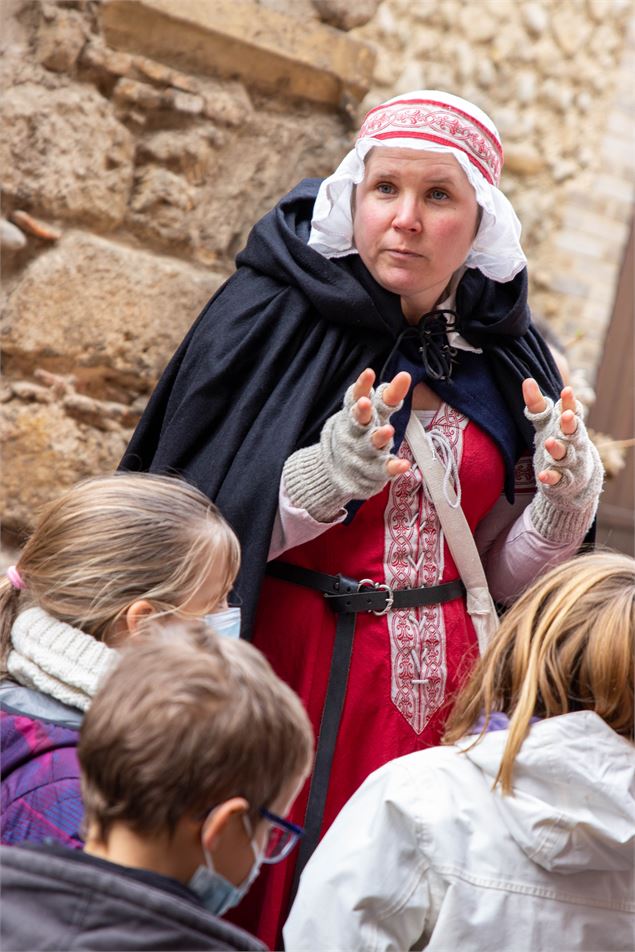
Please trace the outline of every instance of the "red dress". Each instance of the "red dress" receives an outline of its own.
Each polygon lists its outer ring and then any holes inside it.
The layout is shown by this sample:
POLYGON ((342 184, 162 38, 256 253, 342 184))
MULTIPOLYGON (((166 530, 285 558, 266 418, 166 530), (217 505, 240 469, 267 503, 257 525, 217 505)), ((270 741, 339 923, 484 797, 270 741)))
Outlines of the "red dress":
MULTIPOLYGON (((366 612, 357 615, 347 692, 332 762, 322 834, 364 779, 388 760, 439 743, 452 699, 477 657, 476 637, 462 597, 444 604, 392 611, 381 617, 366 612)), ((415 466, 388 484, 383 491, 363 504, 349 525, 338 524, 313 540, 284 553, 280 560, 330 574, 384 582, 396 589, 434 585, 458 578, 456 567, 443 538, 435 510, 421 484, 419 469, 415 466)), ((299 694, 307 709, 317 737, 326 694, 336 619, 321 593, 267 576, 260 599, 253 643, 265 653, 276 672, 299 694)), ((464 512, 472 532, 501 495, 505 467, 493 441, 469 419, 443 404, 429 427, 442 434, 458 468, 464 512)), ((263 867, 258 880, 232 919, 260 937, 271 948, 281 948, 281 929, 288 913, 295 854, 277 866, 263 867)), ((307 781, 288 818, 304 824, 309 785, 307 781)), ((409 447, 404 441, 398 455, 413 461, 409 447)))

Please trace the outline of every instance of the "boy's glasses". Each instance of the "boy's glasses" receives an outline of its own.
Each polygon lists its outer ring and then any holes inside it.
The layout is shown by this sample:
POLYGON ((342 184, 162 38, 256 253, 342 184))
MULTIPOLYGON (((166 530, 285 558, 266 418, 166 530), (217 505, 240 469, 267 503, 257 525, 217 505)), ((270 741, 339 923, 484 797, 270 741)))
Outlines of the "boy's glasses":
POLYGON ((263 852, 263 863, 275 864, 281 861, 288 855, 305 832, 303 828, 273 813, 265 808, 260 808, 259 814, 271 824, 267 840, 263 852))

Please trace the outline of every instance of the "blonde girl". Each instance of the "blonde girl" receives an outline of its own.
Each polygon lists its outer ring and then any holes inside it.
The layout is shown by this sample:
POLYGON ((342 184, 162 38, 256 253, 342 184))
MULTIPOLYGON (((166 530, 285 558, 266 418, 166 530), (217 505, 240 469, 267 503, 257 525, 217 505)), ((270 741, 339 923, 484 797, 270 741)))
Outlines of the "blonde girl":
POLYGON ((634 714, 635 560, 617 553, 601 552, 576 558, 553 569, 531 587, 505 615, 499 631, 458 698, 447 725, 443 746, 407 755, 374 772, 345 806, 306 868, 284 933, 286 949, 446 949, 533 950, 538 949, 631 950, 635 933, 635 777, 634 714))
POLYGON ((149 620, 208 616, 225 608, 227 595, 238 570, 240 558, 238 539, 212 503, 195 488, 177 479, 142 474, 117 474, 88 479, 70 488, 44 510, 16 565, 10 567, 0 585, 0 652, 3 675, 0 685, 0 707, 2 748, 1 839, 6 843, 51 839, 80 848, 82 809, 76 751, 79 727, 101 680, 117 659, 117 646, 144 628, 149 620))

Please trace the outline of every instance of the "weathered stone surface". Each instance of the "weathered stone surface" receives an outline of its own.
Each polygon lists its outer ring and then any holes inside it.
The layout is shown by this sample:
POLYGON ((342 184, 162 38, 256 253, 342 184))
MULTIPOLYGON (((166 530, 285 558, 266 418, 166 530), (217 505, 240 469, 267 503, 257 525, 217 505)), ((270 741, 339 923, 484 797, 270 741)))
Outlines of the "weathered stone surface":
POLYGON ((122 77, 117 83, 114 89, 114 95, 115 101, 127 103, 130 103, 143 109, 152 110, 161 108, 164 104, 163 93, 161 90, 150 84, 127 78, 122 77))
POLYGON ((245 88, 241 83, 235 82, 214 83, 207 81, 205 85, 205 115, 219 124, 234 127, 240 126, 249 120, 253 111, 252 103, 245 88))
POLYGON ((549 16, 545 8, 539 3, 530 2, 528 3, 522 3, 521 10, 522 19, 529 32, 534 36, 541 36, 547 28, 549 20, 549 16))
POLYGON ((52 15, 42 17, 37 36, 36 57, 41 64, 51 70, 58 72, 68 72, 73 69, 79 57, 88 35, 88 26, 84 18, 77 12, 63 8, 53 9, 52 15))
POLYGON ((544 160, 536 148, 529 144, 524 146, 518 145, 508 146, 505 150, 505 168, 506 172, 513 172, 519 175, 532 175, 542 171, 545 166, 544 160))
POLYGON ((381 0, 313 0, 313 5, 322 21, 343 30, 347 31, 365 24, 374 16, 381 0))
POLYGON ((201 3, 196 0, 102 0, 99 11, 104 34, 109 45, 117 49, 136 52, 183 70, 228 78, 238 77, 248 85, 274 91, 279 95, 296 96, 316 102, 337 104, 345 93, 359 101, 369 87, 375 55, 371 47, 315 20, 305 20, 248 2, 236 3, 232 0, 215 0, 214 4, 201 3))
POLYGON ((32 209, 49 216, 67 219, 78 217, 104 228, 113 227, 123 219, 132 182, 134 144, 131 134, 115 119, 112 106, 92 88, 78 85, 63 85, 44 93, 39 83, 28 82, 9 88, 0 100, 0 121, 5 132, 0 139, 0 165, 5 195, 21 202, 28 202, 32 209))
POLYGON ((327 174, 337 165, 349 144, 337 119, 327 115, 315 115, 305 124, 302 138, 297 133, 300 118, 291 118, 255 108, 250 124, 218 142, 216 130, 199 127, 184 134, 165 131, 149 137, 139 151, 139 161, 147 161, 147 165, 138 167, 127 221, 138 236, 173 251, 175 247, 204 263, 223 257, 229 262, 245 241, 252 224, 279 199, 280 195, 304 176, 327 174))
MULTIPOLYGON (((225 141, 224 135, 214 127, 200 128, 185 130, 163 130, 149 135, 140 143, 137 157, 139 166, 147 162, 165 166, 182 175, 190 184, 199 185, 204 184, 208 175, 217 165, 216 148, 222 146, 225 141)), ((136 200, 139 200, 137 191, 136 200)), ((169 199, 169 193, 165 196, 169 199)))
POLYGON ((17 530, 31 526, 38 509, 55 495, 81 478, 114 470, 121 459, 131 432, 129 428, 118 428, 106 433, 74 418, 59 404, 44 404, 15 397, 2 405, 2 419, 0 425, 0 440, 4 462, 3 477, 0 486, 0 504, 5 528, 17 530))
POLYGON ((551 28, 556 41, 563 53, 567 56, 572 56, 585 47, 592 33, 592 26, 586 19, 573 17, 567 8, 558 5, 551 17, 551 28))
POLYGON ((188 243, 192 234, 192 226, 190 222, 190 214, 195 205, 196 193, 184 178, 158 166, 149 165, 138 172, 131 200, 129 220, 138 226, 139 232, 167 243, 188 243))
POLYGON ((264 7, 282 14, 291 15, 297 18, 305 21, 319 19, 317 12, 311 0, 293 0, 293 4, 287 0, 254 0, 257 6, 264 7))
POLYGON ((129 395, 148 391, 198 312, 222 280, 222 274, 206 272, 175 260, 167 259, 78 232, 69 232, 55 248, 32 262, 8 300, 3 323, 7 375, 16 376, 14 369, 42 367, 59 372, 73 372, 90 395, 130 401, 129 395))
POLYGON ((118 76, 129 76, 134 70, 134 57, 129 54, 112 50, 95 41, 86 43, 81 55, 81 60, 84 65, 118 76))
POLYGON ((477 42, 487 42, 492 40, 496 37, 500 30, 500 22, 480 5, 472 5, 463 8, 463 13, 461 20, 464 34, 468 41, 477 42))

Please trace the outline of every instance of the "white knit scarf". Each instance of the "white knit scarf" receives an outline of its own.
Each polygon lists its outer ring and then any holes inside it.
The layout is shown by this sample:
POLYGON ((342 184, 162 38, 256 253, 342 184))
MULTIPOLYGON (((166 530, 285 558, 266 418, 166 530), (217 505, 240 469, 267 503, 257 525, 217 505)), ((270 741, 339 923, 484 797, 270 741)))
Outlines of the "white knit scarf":
POLYGON ((40 608, 34 607, 19 613, 12 627, 11 634, 12 649, 7 659, 7 671, 18 683, 41 692, 75 708, 86 711, 102 679, 112 668, 118 659, 118 652, 80 630, 54 618, 40 608))

